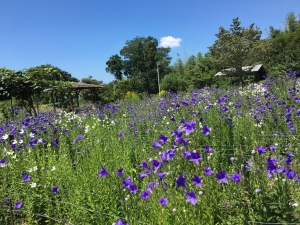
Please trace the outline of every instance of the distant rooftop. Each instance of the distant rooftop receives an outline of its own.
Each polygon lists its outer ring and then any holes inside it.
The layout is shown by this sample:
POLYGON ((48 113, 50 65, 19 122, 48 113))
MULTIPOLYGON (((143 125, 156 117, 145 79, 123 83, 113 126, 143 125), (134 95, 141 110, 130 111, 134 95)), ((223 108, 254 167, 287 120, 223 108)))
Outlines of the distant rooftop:
MULTIPOLYGON (((265 72, 265 69, 264 69, 262 64, 258 64, 260 65, 248 66, 246 66, 242 67, 242 70, 249 73, 249 75, 262 72, 265 72)), ((236 76, 232 74, 226 74, 226 72, 224 71, 232 72, 232 73, 236 71, 236 69, 234 68, 229 68, 218 72, 218 73, 214 75, 217 76, 236 76)))

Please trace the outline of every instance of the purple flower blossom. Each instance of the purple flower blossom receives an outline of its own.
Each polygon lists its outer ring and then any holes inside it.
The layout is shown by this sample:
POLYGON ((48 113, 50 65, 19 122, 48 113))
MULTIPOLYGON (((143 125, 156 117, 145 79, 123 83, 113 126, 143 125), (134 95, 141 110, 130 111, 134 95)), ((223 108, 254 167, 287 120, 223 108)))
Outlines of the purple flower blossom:
POLYGON ((194 121, 189 121, 185 123, 182 130, 186 132, 186 135, 188 135, 196 130, 194 129, 195 127, 196 122, 194 121))
POLYGON ((268 157, 267 161, 268 167, 267 165, 267 170, 270 170, 271 171, 276 169, 276 165, 277 159, 276 158, 270 159, 272 158, 268 157))
POLYGON ((142 198, 143 199, 148 199, 150 196, 150 192, 148 190, 144 190, 140 195, 142 198))
POLYGON ((152 160, 152 169, 155 171, 157 171, 163 164, 160 162, 156 160, 152 160))
POLYGON ((4 166, 6 163, 6 158, 4 158, 0 160, 0 164, 4 166))
POLYGON ((208 136, 210 134, 211 130, 211 128, 206 125, 204 125, 202 129, 202 133, 206 136, 208 136))
POLYGON ((195 176, 191 179, 194 183, 195 188, 197 186, 198 186, 202 188, 202 177, 201 176, 193 175, 195 176))
POLYGON ((204 171, 205 175, 210 176, 214 173, 212 169, 210 167, 206 168, 204 166, 204 171))
POLYGON ((281 174, 285 173, 286 169, 284 166, 279 167, 276 171, 277 173, 281 174))
POLYGON ((290 157, 288 157, 284 159, 284 162, 288 165, 290 165, 292 161, 290 157))
POLYGON ((168 204, 168 198, 161 198, 157 201, 160 202, 162 206, 164 206, 168 204))
POLYGON ((118 225, 130 225, 128 223, 124 222, 120 219, 115 223, 113 224, 118 225))
POLYGON ((190 192, 186 192, 187 196, 187 198, 186 202, 191 202, 193 206, 194 205, 195 205, 198 200, 198 198, 195 194, 193 190, 190 192))
POLYGON ((162 144, 163 145, 165 145, 167 143, 168 137, 164 135, 160 135, 159 140, 162 144))
POLYGON ((265 154, 265 152, 266 152, 268 148, 266 147, 265 149, 263 146, 257 147, 259 146, 256 146, 257 152, 258 150, 259 155, 265 154))
POLYGON ((175 130, 171 135, 171 136, 182 137, 182 135, 183 131, 181 130, 175 130))
POLYGON ((220 169, 219 173, 216 174, 216 179, 217 177, 218 181, 219 184, 223 182, 224 183, 228 183, 228 182, 227 178, 228 174, 224 172, 221 170, 220 169))
POLYGON ((179 178, 176 178, 176 183, 178 188, 182 187, 185 188, 185 185, 187 184, 185 184, 187 180, 188 179, 184 177, 184 173, 182 173, 179 178))
POLYGON ((163 161, 167 161, 171 159, 174 159, 175 151, 174 149, 170 149, 163 151, 161 155, 161 160, 163 161))
POLYGON ((299 176, 296 180, 295 178, 295 182, 299 183, 300 182, 300 178, 299 176))
POLYGON ((253 164, 251 160, 247 160, 249 161, 246 161, 245 169, 247 170, 252 167, 252 163, 253 164))
POLYGON ((123 131, 121 130, 119 130, 118 134, 120 137, 123 136, 123 131))
POLYGON ((18 209, 20 209, 22 207, 23 203, 21 201, 17 201, 15 204, 15 208, 18 209))
POLYGON ((271 151, 275 151, 276 150, 276 146, 275 145, 271 145, 270 148, 271 151))
POLYGON ((156 182, 149 182, 147 186, 148 186, 148 189, 152 190, 154 186, 155 187, 158 187, 159 184, 156 182))
POLYGON ((235 181, 235 182, 239 183, 241 178, 241 174, 239 174, 235 172, 234 173, 231 177, 230 175, 231 180, 235 181))
POLYGON ((77 140, 82 140, 83 136, 82 138, 82 135, 78 135, 77 138, 77 140))
POLYGON ((157 142, 155 139, 152 146, 153 149, 157 149, 158 148, 162 146, 158 143, 160 142, 157 142))
POLYGON ((100 178, 109 174, 109 172, 102 166, 101 165, 101 170, 98 174, 99 179, 100 178))
POLYGON ((128 177, 126 178, 122 181, 123 183, 123 184, 122 188, 126 188, 124 187, 128 188, 129 188, 129 187, 132 183, 132 178, 128 177))
POLYGON ((25 171, 23 174, 22 172, 21 178, 22 178, 24 182, 26 182, 30 181, 31 177, 32 176, 29 176, 25 171))
POLYGON ((138 187, 136 185, 132 184, 130 184, 128 188, 132 194, 133 192, 135 195, 138 189, 138 187))
POLYGON ((6 202, 10 199, 8 197, 4 197, 3 200, 4 201, 6 202))
POLYGON ((162 180, 166 174, 163 172, 158 172, 156 174, 159 178, 161 182, 162 180))
POLYGON ((58 186, 54 186, 52 189, 52 191, 55 195, 56 194, 60 191, 59 190, 58 186))
POLYGON ((210 148, 208 144, 204 147, 204 152, 207 153, 208 153, 212 152, 213 148, 210 148))
MULTIPOLYGON (((147 176, 149 175, 146 173, 144 173, 140 172, 139 174, 139 178, 142 180, 147 176)), ((147 170, 149 171, 151 170, 147 170)), ((150 173, 151 173, 152 172, 150 172, 150 173)))
POLYGON ((194 162, 198 165, 199 164, 199 160, 202 160, 202 158, 199 153, 200 152, 195 151, 197 152, 193 152, 192 151, 191 156, 189 160, 189 161, 193 161, 194 162))
POLYGON ((289 128, 292 132, 293 131, 295 130, 295 126, 294 125, 290 125, 289 128))
POLYGON ((124 172, 124 169, 120 168, 122 169, 118 169, 116 172, 119 177, 123 177, 122 176, 124 172))
POLYGON ((145 169, 150 169, 148 166, 146 161, 144 160, 139 166, 145 169))
POLYGON ((296 176, 296 172, 292 170, 287 170, 286 173, 286 178, 291 180, 292 179, 296 176))
POLYGON ((183 158, 190 159, 191 155, 191 151, 187 150, 189 151, 182 152, 181 155, 183 158))

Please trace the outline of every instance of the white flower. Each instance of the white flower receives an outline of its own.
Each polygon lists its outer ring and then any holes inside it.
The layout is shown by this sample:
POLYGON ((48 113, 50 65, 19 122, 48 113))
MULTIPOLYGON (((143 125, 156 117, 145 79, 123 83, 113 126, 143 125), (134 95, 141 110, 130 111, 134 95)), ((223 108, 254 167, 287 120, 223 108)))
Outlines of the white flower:
POLYGON ((28 171, 30 173, 34 170, 31 168, 29 168, 28 171))
POLYGON ((35 184, 34 182, 30 184, 31 188, 35 188, 36 186, 36 182, 35 184))
POLYGON ((6 140, 7 140, 9 136, 10 135, 6 134, 2 136, 1 139, 6 140))
POLYGON ((52 171, 56 170, 56 167, 54 165, 51 170, 52 171))
POLYGON ((36 171, 38 169, 37 166, 34 166, 33 169, 33 171, 36 171))
POLYGON ((12 151, 7 151, 6 154, 9 155, 13 155, 14 152, 12 151))
POLYGON ((20 130, 19 131, 20 134, 24 134, 24 129, 22 129, 20 130))
POLYGON ((34 133, 31 132, 29 136, 32 137, 34 137, 34 133))

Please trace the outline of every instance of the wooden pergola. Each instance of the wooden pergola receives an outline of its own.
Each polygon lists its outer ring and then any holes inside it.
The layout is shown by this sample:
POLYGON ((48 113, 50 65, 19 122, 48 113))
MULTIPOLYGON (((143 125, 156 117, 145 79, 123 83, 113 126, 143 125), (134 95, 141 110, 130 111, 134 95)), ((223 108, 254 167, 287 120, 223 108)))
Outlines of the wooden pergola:
MULTIPOLYGON (((68 87, 73 90, 74 90, 76 95, 76 99, 77 107, 79 107, 79 95, 80 91, 84 89, 88 89, 93 93, 94 99, 94 103, 98 102, 97 101, 96 96, 96 90, 99 89, 103 88, 103 86, 93 84, 89 84, 80 82, 71 82, 71 87, 68 87)), ((53 89, 51 88, 47 88, 49 89, 45 89, 44 92, 52 91, 52 95, 53 107, 54 112, 56 112, 56 108, 55 104, 56 102, 55 93, 53 89)), ((73 98, 72 94, 69 94, 70 100, 70 107, 72 112, 74 112, 74 109, 73 98)))

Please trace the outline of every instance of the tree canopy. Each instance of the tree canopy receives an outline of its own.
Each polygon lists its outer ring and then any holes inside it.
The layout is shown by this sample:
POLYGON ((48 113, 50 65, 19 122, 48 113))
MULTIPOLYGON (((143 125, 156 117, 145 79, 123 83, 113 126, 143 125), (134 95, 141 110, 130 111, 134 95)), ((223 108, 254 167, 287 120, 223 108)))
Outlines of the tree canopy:
POLYGON ((170 48, 158 47, 158 40, 150 36, 146 38, 144 37, 137 37, 132 40, 126 42, 124 47, 120 51, 120 55, 112 55, 106 63, 107 66, 106 71, 114 75, 117 80, 121 80, 123 75, 129 79, 132 86, 132 90, 139 92, 146 92, 149 94, 153 94, 158 92, 157 67, 156 62, 159 61, 160 63, 159 70, 161 77, 170 72, 169 66, 171 61, 171 57, 169 56, 170 48))
POLYGON ((218 38, 213 45, 209 48, 210 54, 214 60, 219 69, 234 68, 234 71, 230 71, 236 73, 241 77, 239 78, 242 79, 243 71, 241 67, 252 63, 252 59, 251 54, 256 44, 260 40, 262 32, 258 27, 254 27, 254 23, 247 28, 242 27, 239 18, 234 18, 229 30, 227 30, 221 26, 217 35, 215 36, 218 38))

